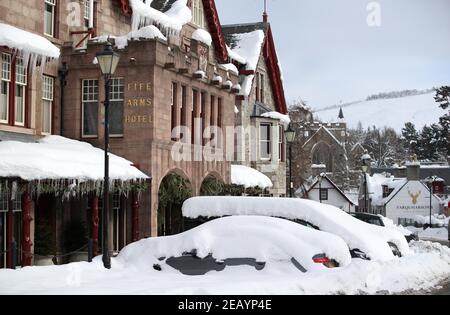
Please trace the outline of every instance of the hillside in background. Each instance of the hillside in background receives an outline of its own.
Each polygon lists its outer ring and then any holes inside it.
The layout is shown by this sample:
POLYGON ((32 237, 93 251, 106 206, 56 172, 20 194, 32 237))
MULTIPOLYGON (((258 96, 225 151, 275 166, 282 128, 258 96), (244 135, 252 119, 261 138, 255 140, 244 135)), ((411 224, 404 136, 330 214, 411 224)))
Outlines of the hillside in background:
POLYGON ((434 100, 435 93, 433 89, 428 91, 413 93, 408 91, 385 93, 381 93, 375 96, 370 96, 366 101, 360 101, 338 105, 316 110, 313 114, 323 122, 332 122, 337 120, 340 105, 344 112, 345 120, 350 128, 356 128, 360 121, 364 129, 374 125, 381 129, 386 126, 391 127, 400 132, 406 122, 411 122, 415 124, 417 129, 421 129, 425 125, 429 125, 438 122, 440 117, 445 113, 434 100))

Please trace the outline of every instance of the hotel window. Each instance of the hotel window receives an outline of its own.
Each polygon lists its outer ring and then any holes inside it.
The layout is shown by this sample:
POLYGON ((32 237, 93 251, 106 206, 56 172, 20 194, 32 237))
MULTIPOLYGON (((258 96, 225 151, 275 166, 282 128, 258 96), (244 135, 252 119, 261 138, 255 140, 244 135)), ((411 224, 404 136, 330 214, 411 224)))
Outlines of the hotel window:
POLYGON ((16 71, 15 100, 15 125, 21 126, 25 126, 25 110, 26 98, 27 76, 27 71, 25 65, 24 59, 21 57, 16 57, 16 71))
POLYGON ((83 80, 82 87, 83 98, 82 99, 82 137, 98 137, 98 103, 99 83, 97 79, 87 80, 83 80))
POLYGON ((207 140, 204 136, 206 127, 206 118, 207 120, 206 113, 206 98, 207 94, 204 92, 202 92, 201 95, 201 110, 200 114, 201 122, 201 129, 200 127, 201 134, 202 144, 205 145, 207 140))
POLYGON ((186 86, 181 86, 181 103, 180 107, 181 115, 180 124, 181 126, 186 127, 187 125, 187 88, 186 86))
POLYGON ((191 143, 194 144, 195 144, 196 136, 196 124, 195 124, 198 111, 198 91, 194 89, 192 91, 192 105, 191 124, 191 133, 192 139, 191 143))
MULTIPOLYGON (((178 87, 177 83, 173 82, 171 84, 171 135, 176 127, 178 126, 178 87)), ((178 140, 178 138, 176 137, 172 137, 173 142, 178 140)))
MULTIPOLYGON (((222 123, 222 110, 223 112, 222 104, 222 98, 217 98, 217 122, 216 126, 220 129, 222 129, 223 124, 222 123)), ((223 134, 221 138, 220 136, 222 135, 220 134, 219 133, 217 141, 217 145, 216 145, 219 149, 223 148, 223 143, 224 139, 223 134)))
POLYGON ((284 162, 285 160, 285 154, 284 137, 284 130, 283 126, 280 125, 279 128, 279 140, 278 138, 279 146, 278 145, 279 153, 279 160, 280 162, 284 162))
POLYGON ((93 28, 93 13, 94 5, 93 0, 84 0, 84 18, 85 28, 89 29, 93 28))
POLYGON ((193 20, 192 18, 193 23, 202 28, 205 28, 204 9, 202 0, 193 0, 192 2, 192 6, 193 20))
POLYGON ((44 22, 44 34, 49 36, 54 37, 55 22, 56 0, 45 0, 44 22))
POLYGON ((7 54, 2 54, 1 65, 0 100, 0 123, 8 123, 9 113, 9 93, 10 89, 11 71, 11 56, 7 54))
POLYGON ((261 124, 260 127, 260 156, 261 160, 270 160, 271 158, 271 124, 261 124))
POLYGON ((110 132, 111 136, 115 136, 118 137, 123 136, 124 130, 123 124, 124 110, 124 78, 112 78, 110 88, 110 105, 109 109, 110 119, 110 132))
POLYGON ((256 75, 256 100, 259 102, 264 103, 264 96, 265 82, 265 78, 263 74, 258 72, 256 75))
POLYGON ((215 127, 217 126, 216 121, 216 116, 215 118, 216 112, 216 100, 215 96, 211 95, 210 102, 211 109, 210 110, 210 125, 211 127, 215 127))
POLYGON ((42 134, 51 134, 52 128, 52 112, 54 96, 54 78, 43 75, 43 91, 42 114, 42 134))

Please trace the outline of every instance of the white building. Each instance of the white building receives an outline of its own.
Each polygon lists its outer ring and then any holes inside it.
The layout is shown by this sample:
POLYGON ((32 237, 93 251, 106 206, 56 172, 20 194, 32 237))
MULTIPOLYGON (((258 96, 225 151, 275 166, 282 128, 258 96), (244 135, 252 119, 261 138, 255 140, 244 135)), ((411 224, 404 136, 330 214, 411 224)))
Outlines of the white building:
MULTIPOLYGON (((407 221, 412 220, 418 215, 427 217, 430 213, 430 190, 426 184, 419 180, 420 163, 411 163, 407 168, 407 178, 396 178, 387 174, 375 174, 372 176, 366 175, 367 184, 363 182, 360 191, 360 209, 364 212, 368 212, 377 214, 381 214, 391 219, 398 224, 403 224, 407 221), (365 199, 370 207, 365 207, 365 199)), ((441 210, 441 200, 433 194, 431 194, 431 210, 432 214, 439 214, 441 210)))
MULTIPOLYGON (((356 208, 356 204, 341 190, 338 187, 325 173, 321 173, 311 178, 309 181, 308 181, 296 192, 296 196, 300 198, 312 200, 337 207, 347 212, 354 212, 356 208)), ((318 166, 313 166, 313 172, 321 169, 316 167, 318 166)))

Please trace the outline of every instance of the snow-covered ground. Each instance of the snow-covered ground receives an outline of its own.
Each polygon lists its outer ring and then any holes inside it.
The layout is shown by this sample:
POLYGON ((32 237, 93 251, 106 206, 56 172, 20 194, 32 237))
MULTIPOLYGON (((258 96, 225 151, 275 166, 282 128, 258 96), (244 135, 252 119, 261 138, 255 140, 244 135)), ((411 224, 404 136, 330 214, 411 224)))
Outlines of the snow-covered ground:
POLYGON ((407 229, 413 233, 416 233, 419 237, 419 239, 426 239, 440 241, 448 241, 448 229, 444 227, 438 228, 429 228, 425 230, 422 228, 411 227, 407 227, 407 229))
MULTIPOLYGON (((438 104, 434 101, 434 93, 391 99, 383 99, 379 100, 358 102, 343 108, 345 120, 351 128, 356 128, 360 121, 365 128, 375 125, 380 128, 386 126, 391 127, 400 132, 406 122, 411 122, 415 124, 417 129, 421 129, 426 124, 430 125, 439 121, 439 117, 444 115, 445 111, 439 108, 438 104)), ((339 107, 322 111, 320 109, 315 113, 321 120, 329 122, 338 120, 339 107)))
POLYGON ((0 294, 168 294, 193 295, 216 294, 260 295, 265 294, 347 294, 367 293, 372 294, 380 292, 398 293, 408 290, 430 290, 450 277, 450 249, 435 243, 419 241, 411 244, 411 254, 402 258, 397 258, 386 262, 354 260, 347 267, 301 274, 289 264, 278 264, 273 267, 268 265, 263 271, 257 271, 252 267, 229 267, 221 272, 212 272, 204 276, 191 277, 182 275, 174 270, 159 272, 150 268, 130 267, 113 258, 113 270, 102 269, 101 259, 97 258, 93 263, 76 263, 64 266, 32 267, 16 271, 8 270, 0 270, 0 294))

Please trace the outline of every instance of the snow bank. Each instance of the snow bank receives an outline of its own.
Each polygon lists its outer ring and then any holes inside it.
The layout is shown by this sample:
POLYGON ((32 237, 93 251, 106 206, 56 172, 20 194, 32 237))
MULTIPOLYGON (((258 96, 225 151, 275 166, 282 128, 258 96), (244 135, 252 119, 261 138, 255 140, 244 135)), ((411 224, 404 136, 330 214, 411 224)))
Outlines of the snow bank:
POLYGON ((286 130, 291 122, 289 115, 285 115, 278 112, 270 112, 260 115, 263 117, 279 120, 284 126, 286 130))
POLYGON ((151 7, 152 0, 148 0, 145 4, 142 0, 129 0, 133 11, 132 22, 132 29, 136 31, 142 26, 157 25, 165 34, 178 34, 184 25, 192 21, 192 13, 187 4, 187 0, 177 0, 168 11, 164 13, 151 7))
MULTIPOLYGON (((68 139, 58 136, 49 136, 39 140, 37 143, 25 143, 13 141, 6 141, 0 142, 0 178, 17 177, 27 181, 61 179, 91 180, 95 181, 104 179, 104 151, 94 147, 91 144, 68 139)), ((132 162, 112 154, 110 154, 110 176, 111 180, 120 180, 124 181, 142 179, 146 179, 149 177, 132 165, 132 162)))
POLYGON ((102 43, 106 43, 109 37, 110 38, 115 40, 115 46, 119 49, 125 49, 128 45, 129 41, 133 40, 137 41, 145 39, 159 39, 167 41, 167 39, 156 26, 150 25, 142 28, 136 31, 132 31, 126 35, 122 36, 101 36, 91 39, 95 42, 102 43))
POLYGON ((393 220, 390 219, 381 215, 379 215, 379 216, 383 222, 386 228, 390 228, 398 231, 404 235, 407 236, 414 234, 411 231, 404 227, 403 226, 394 224, 393 220))
POLYGON ((320 230, 338 235, 346 242, 351 249, 358 249, 364 252, 369 257, 374 260, 386 261, 394 258, 392 251, 388 245, 388 241, 394 243, 399 249, 403 255, 407 255, 409 251, 408 243, 402 234, 394 230, 368 224, 353 217, 335 207, 309 200, 284 198, 227 197, 197 197, 189 199, 185 202, 182 209, 184 217, 195 219, 199 217, 217 217, 239 215, 258 215, 284 218, 291 220, 299 219, 310 223, 320 228, 320 230))
POLYGON ((444 227, 438 228, 428 228, 424 231, 423 228, 418 228, 409 226, 409 227, 405 228, 411 232, 409 233, 414 233, 418 235, 420 239, 424 239, 436 241, 447 241, 449 240, 448 233, 448 229, 444 227))
POLYGON ((269 177, 260 172, 255 169, 248 167, 240 165, 231 165, 231 180, 232 184, 245 186, 245 188, 258 187, 265 189, 273 187, 273 184, 269 177))
POLYGON ((178 235, 167 237, 146 239, 127 246, 119 255, 117 259, 122 265, 150 269, 155 262, 161 264, 160 258, 180 257, 186 252, 196 251, 196 255, 201 259, 211 255, 217 260, 225 260, 231 258, 252 258, 259 262, 274 263, 278 261, 289 261, 294 257, 306 270, 322 270, 326 268, 322 265, 314 263, 312 259, 315 255, 324 253, 328 257, 337 261, 342 267, 347 265, 352 261, 347 246, 343 240, 336 236, 328 233, 312 230, 289 221, 275 218, 263 217, 242 216, 222 218, 206 223, 194 229, 178 235))
POLYGON ((197 29, 192 35, 192 39, 205 44, 205 45, 210 46, 212 45, 212 38, 210 33, 203 29, 197 29))

